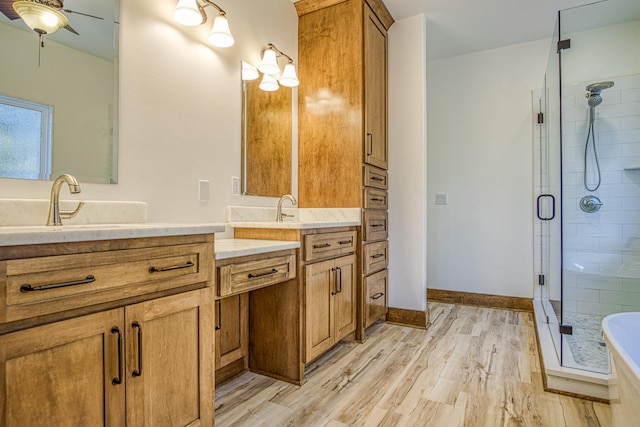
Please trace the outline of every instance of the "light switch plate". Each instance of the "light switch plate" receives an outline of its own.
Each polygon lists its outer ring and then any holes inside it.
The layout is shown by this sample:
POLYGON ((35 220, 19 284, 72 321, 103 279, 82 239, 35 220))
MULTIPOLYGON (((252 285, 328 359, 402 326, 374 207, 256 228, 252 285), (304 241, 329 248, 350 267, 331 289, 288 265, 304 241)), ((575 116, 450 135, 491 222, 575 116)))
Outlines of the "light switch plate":
POLYGON ((238 177, 233 176, 231 177, 232 191, 232 195, 240 195, 240 178, 238 177))
POLYGON ((207 180, 199 180, 198 183, 198 200, 201 201, 208 201, 209 199, 209 181, 207 180))

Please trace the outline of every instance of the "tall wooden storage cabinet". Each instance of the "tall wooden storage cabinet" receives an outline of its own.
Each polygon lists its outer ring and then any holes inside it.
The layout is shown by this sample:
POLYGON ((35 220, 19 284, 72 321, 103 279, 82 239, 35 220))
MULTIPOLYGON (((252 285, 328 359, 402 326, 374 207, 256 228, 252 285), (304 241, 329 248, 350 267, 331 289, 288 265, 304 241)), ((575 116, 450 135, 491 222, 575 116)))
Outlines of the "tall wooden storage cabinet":
POLYGON ((359 236, 357 268, 357 307, 358 317, 356 337, 363 340, 365 328, 376 320, 385 316, 387 311, 387 168, 388 143, 387 134, 387 31, 393 22, 393 18, 381 0, 303 0, 295 3, 299 16, 299 144, 298 199, 300 207, 311 208, 315 207, 336 208, 352 207, 363 209, 362 226, 359 236))

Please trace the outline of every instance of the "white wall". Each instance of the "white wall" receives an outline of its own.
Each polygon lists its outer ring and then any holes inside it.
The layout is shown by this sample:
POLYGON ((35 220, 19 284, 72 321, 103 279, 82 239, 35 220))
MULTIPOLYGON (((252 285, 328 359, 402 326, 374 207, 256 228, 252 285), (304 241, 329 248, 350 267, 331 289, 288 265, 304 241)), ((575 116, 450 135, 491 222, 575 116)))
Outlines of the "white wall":
POLYGON ((427 199, 428 203, 428 288, 521 297, 532 297, 533 249, 532 231, 533 223, 532 143, 531 90, 540 87, 547 63, 549 39, 427 62, 428 123, 427 199), (435 205, 435 193, 448 193, 448 205, 435 205))
POLYGON ((425 15, 418 15, 395 22, 389 31, 388 39, 389 59, 388 75, 389 111, 389 230, 389 306, 417 310, 426 310, 427 264, 426 243, 427 239, 426 196, 427 185, 426 166, 426 32, 425 15))
MULTIPOLYGON (((171 15, 176 2, 172 0, 130 0, 121 2, 120 73, 119 183, 115 185, 83 184, 81 197, 75 197, 63 192, 63 198, 81 198, 89 200, 138 200, 148 202, 148 221, 185 222, 224 222, 226 205, 275 205, 275 199, 231 196, 231 176, 240 176, 240 140, 241 104, 240 63, 242 58, 257 65, 261 48, 270 42, 297 59, 297 15, 291 0, 276 0, 249 2, 220 1, 219 5, 226 11, 237 44, 227 49, 210 48, 206 41, 213 15, 211 10, 209 23, 196 28, 183 27, 174 22, 171 15), (210 180, 210 200, 202 203, 197 200, 198 179, 210 180)), ((48 198, 51 183, 0 179, 0 198, 48 198)), ((298 126, 294 116, 294 130, 298 126)))

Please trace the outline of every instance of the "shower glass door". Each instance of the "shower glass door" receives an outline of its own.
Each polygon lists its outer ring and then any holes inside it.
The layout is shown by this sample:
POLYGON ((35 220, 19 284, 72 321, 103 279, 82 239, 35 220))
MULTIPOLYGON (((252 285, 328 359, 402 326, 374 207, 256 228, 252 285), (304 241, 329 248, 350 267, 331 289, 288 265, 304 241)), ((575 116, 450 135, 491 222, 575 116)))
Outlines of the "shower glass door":
POLYGON ((561 361, 563 366, 603 373, 609 372, 607 351, 601 335, 601 320, 608 314, 625 311, 640 311, 640 54, 640 0, 610 0, 560 11, 560 40, 571 40, 562 44, 559 56, 561 137, 560 159, 561 205, 561 254, 562 266, 561 361))

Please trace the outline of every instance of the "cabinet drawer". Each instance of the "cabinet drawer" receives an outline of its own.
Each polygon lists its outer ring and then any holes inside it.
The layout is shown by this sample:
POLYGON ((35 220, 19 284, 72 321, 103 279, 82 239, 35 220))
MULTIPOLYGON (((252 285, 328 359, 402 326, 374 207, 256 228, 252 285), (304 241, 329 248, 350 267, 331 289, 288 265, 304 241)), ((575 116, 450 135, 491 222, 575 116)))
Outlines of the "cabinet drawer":
POLYGON ((333 257, 353 252, 355 247, 356 235, 356 231, 346 231, 344 232, 338 232, 309 235, 305 236, 304 245, 304 257, 305 261, 309 261, 333 257))
POLYGON ((296 264, 293 250, 290 254, 275 256, 257 260, 234 263, 217 267, 218 273, 218 296, 223 297, 245 292, 286 281, 296 276, 296 264))
POLYGON ((140 249, 122 250, 11 260, 0 263, 0 272, 6 265, 6 295, 3 306, 5 310, 5 321, 14 321, 127 298, 140 295, 212 280, 213 256, 212 246, 205 244, 191 244, 140 249))
POLYGON ((388 175, 387 171, 383 169, 377 168, 373 166, 365 164, 364 167, 363 185, 367 187, 372 187, 381 189, 386 190, 388 189, 388 175))
POLYGON ((364 188, 364 208, 383 209, 387 209, 388 205, 388 195, 387 191, 379 189, 373 188, 364 188))
POLYGON ((380 242, 365 244, 363 247, 363 258, 362 262, 363 268, 363 274, 367 275, 386 268, 388 264, 388 241, 385 240, 380 242))
POLYGON ((366 292, 365 315, 365 327, 369 326, 377 320, 385 316, 387 312, 387 288, 388 270, 384 270, 364 278, 366 292))
POLYGON ((365 211, 363 213, 363 241, 373 241, 386 239, 388 235, 388 215, 386 211, 365 211))

